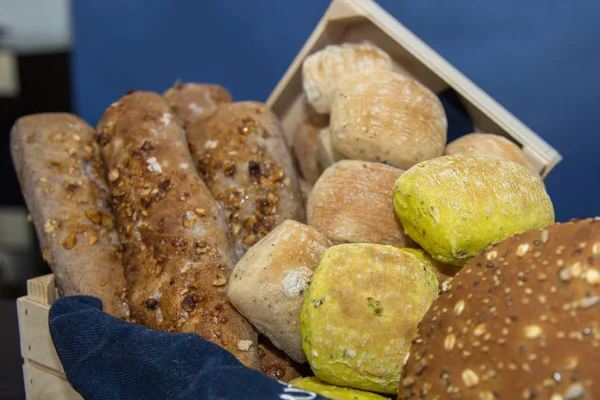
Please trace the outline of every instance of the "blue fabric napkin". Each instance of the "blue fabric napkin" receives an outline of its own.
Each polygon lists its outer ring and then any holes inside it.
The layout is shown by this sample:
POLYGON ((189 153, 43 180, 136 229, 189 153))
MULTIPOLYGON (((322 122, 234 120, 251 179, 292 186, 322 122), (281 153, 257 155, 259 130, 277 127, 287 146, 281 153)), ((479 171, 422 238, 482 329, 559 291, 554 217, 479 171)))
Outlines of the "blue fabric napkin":
POLYGON ((139 400, 195 399, 202 400, 221 399, 226 400, 233 399, 324 400, 325 398, 272 379, 259 372, 245 367, 232 355, 220 347, 195 334, 177 334, 154 330, 120 320, 103 312, 101 300, 88 296, 73 296, 56 300, 50 309, 49 326, 53 342, 69 382, 87 400, 139 400))

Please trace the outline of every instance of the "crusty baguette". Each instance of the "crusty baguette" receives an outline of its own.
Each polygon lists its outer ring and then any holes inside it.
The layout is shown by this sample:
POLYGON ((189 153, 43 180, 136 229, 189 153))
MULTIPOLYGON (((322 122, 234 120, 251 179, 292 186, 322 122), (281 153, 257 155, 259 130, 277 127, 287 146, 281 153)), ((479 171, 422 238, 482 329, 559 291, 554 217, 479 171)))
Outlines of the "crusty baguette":
POLYGON ((239 102, 230 104, 221 104, 211 116, 205 119, 198 120, 187 127, 187 137, 199 172, 214 196, 225 209, 237 257, 241 258, 251 246, 286 219, 302 221, 304 217, 301 194, 298 177, 292 163, 292 158, 283 135, 281 126, 277 118, 264 104, 256 102, 239 102))
POLYGON ((232 103, 232 98, 229 92, 221 86, 213 84, 187 83, 177 83, 164 93, 163 97, 172 109, 174 114, 180 119, 185 127, 197 119, 205 118, 212 114, 220 103, 232 103))
POLYGON ((124 248, 125 275, 127 279, 132 316, 135 321, 151 328, 179 332, 194 332, 230 351, 247 366, 259 369, 256 333, 250 325, 228 302, 225 289, 229 272, 234 264, 232 248, 221 210, 193 168, 193 161, 186 145, 184 130, 173 117, 167 103, 156 93, 139 91, 128 94, 108 108, 98 125, 98 139, 108 171, 114 212, 119 234, 124 248))
POLYGON ((35 227, 44 257, 54 274, 60 296, 90 295, 101 299, 106 312, 120 318, 127 318, 129 311, 125 296, 125 283, 119 239, 114 227, 105 175, 94 139, 94 131, 88 124, 74 115, 63 113, 47 113, 27 116, 19 119, 11 130, 11 154, 24 197, 35 227))

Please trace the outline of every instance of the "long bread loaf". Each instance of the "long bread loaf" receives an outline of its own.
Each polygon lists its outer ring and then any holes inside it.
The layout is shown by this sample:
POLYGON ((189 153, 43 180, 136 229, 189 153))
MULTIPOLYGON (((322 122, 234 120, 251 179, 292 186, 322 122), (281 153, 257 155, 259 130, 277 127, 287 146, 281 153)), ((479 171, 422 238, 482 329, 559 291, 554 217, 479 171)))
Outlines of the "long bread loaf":
POLYGON ((37 233, 44 257, 54 274, 60 296, 89 295, 102 299, 105 312, 120 318, 127 318, 129 311, 125 297, 125 283, 119 239, 114 227, 105 175, 94 139, 94 131, 87 123, 74 115, 65 113, 45 113, 22 117, 14 125, 11 132, 11 154, 24 197, 37 233))
POLYGON ((167 103, 157 93, 137 91, 127 94, 107 109, 98 125, 98 138, 107 167, 116 222, 124 250, 125 275, 127 280, 133 321, 151 328, 179 332, 194 332, 228 350, 247 366, 259 368, 256 333, 251 326, 228 302, 225 289, 230 271, 234 264, 233 251, 221 210, 195 171, 183 129, 174 118, 167 103))

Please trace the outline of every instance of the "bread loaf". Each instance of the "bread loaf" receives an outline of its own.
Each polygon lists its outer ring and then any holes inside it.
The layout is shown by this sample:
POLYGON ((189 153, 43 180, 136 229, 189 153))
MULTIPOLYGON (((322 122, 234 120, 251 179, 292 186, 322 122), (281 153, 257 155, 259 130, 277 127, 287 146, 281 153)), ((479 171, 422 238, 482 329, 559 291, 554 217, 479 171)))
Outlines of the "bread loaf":
POLYGON ((232 102, 232 98, 228 91, 221 86, 212 84, 186 83, 187 84, 177 83, 163 94, 163 97, 169 105, 176 116, 180 119, 184 126, 186 126, 198 119, 210 116, 216 109, 219 104, 232 102))
POLYGON ((429 398, 476 400, 481 399, 600 399, 600 384, 597 377, 600 364, 600 219, 588 219, 564 224, 558 224, 516 235, 491 247, 473 259, 445 285, 445 290, 423 318, 399 387, 399 400, 429 398))
POLYGON ((280 350, 275 346, 263 335, 259 335, 258 349, 262 372, 266 375, 282 382, 288 382, 309 373, 310 369, 307 365, 303 365, 295 362, 281 350, 280 350))
POLYGON ((521 165, 535 173, 539 172, 528 162, 526 157, 521 148, 511 141, 499 135, 482 133, 472 133, 461 137, 453 141, 446 146, 445 154, 450 155, 463 153, 485 155, 513 161, 521 165))
POLYGON ((325 237, 313 229, 296 221, 286 220, 250 249, 238 263, 232 275, 228 291, 229 300, 247 319, 277 347, 283 350, 294 360, 301 363, 306 362, 300 334, 300 314, 305 292, 309 284, 312 274, 324 252, 331 243, 325 237))
POLYGON ((446 144, 447 134, 447 121, 444 109, 436 95, 415 80, 390 71, 380 70, 369 73, 357 73, 347 77, 339 82, 339 88, 332 106, 330 123, 331 141, 334 150, 346 158, 383 163, 403 169, 407 169, 420 162, 442 155, 446 144))
POLYGON ((373 45, 347 43, 339 45, 330 45, 308 56, 303 62, 302 69, 303 90, 307 101, 318 113, 329 114, 339 82, 345 79, 350 74, 357 72, 363 72, 367 74, 379 70, 392 71, 392 61, 388 54, 373 45))
POLYGON ((342 160, 328 168, 317 182, 311 192, 307 207, 307 223, 330 239, 334 244, 347 243, 371 243, 386 244, 402 247, 411 247, 415 245, 404 233, 403 228, 393 211, 393 190, 394 184, 404 171, 383 164, 352 160, 342 160))
POLYGON ((263 103, 253 102, 240 102, 231 104, 221 104, 211 116, 189 125, 187 129, 187 137, 199 172, 214 196, 224 209, 238 259, 242 257, 249 248, 285 219, 304 221, 304 213, 298 177, 292 163, 291 154, 284 139, 281 126, 274 114, 263 103))
POLYGON ((54 274, 56 284, 61 296, 82 295, 94 296, 102 300, 104 311, 119 318, 128 318, 129 311, 125 295, 126 288, 119 240, 114 226, 105 174, 94 139, 94 131, 88 124, 74 115, 63 113, 43 113, 20 118, 12 128, 10 139, 11 154, 24 197, 35 227, 44 257, 54 274))
POLYGON ((294 136, 294 154, 299 165, 300 172, 303 178, 308 182, 312 184, 316 182, 323 170, 317 159, 319 135, 322 129, 326 128, 328 124, 328 119, 308 116, 300 124, 294 136))
POLYGON ((98 139, 107 166, 114 211, 119 233, 124 249, 125 272, 133 321, 154 329, 196 333, 228 350, 246 365, 258 369, 257 335, 250 325, 227 301, 226 290, 229 273, 234 264, 234 255, 222 212, 208 190, 194 170, 192 158, 186 145, 184 131, 174 118, 167 103, 157 93, 137 91, 126 95, 107 109, 98 125, 98 139))

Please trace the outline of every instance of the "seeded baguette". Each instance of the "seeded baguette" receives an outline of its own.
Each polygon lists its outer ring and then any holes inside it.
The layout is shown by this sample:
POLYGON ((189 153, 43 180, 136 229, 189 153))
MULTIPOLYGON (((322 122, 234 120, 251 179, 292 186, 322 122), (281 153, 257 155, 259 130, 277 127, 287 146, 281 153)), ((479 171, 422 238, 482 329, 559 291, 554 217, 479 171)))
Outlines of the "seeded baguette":
POLYGON ((110 199, 104 171, 94 139, 94 131, 88 124, 74 115, 65 113, 43 113, 20 118, 13 127, 11 133, 11 154, 24 197, 39 239, 43 255, 54 275, 60 296, 89 295, 102 299, 104 311, 119 318, 127 318, 129 311, 125 296, 125 283, 119 239, 113 224, 113 218, 110 208, 110 199))
POLYGON ((232 98, 229 92, 221 86, 213 84, 189 83, 177 83, 164 93, 163 97, 169 105, 174 113, 181 121, 184 127, 198 119, 205 118, 212 114, 220 103, 232 103, 232 98))
POLYGON ((109 173, 109 179, 116 222, 124 250, 124 263, 133 320, 151 328, 177 332, 193 332, 219 345, 234 354, 245 365, 258 369, 257 335, 251 326, 228 302, 225 289, 229 271, 234 265, 233 251, 222 212, 206 187, 194 171, 192 158, 186 145, 184 130, 174 119, 166 102, 158 94, 150 92, 134 92, 125 96, 108 108, 98 125, 98 138, 109 173))
POLYGON ((292 163, 292 157, 283 135, 281 126, 276 116, 262 103, 249 101, 229 104, 221 104, 211 116, 205 119, 198 120, 187 127, 187 138, 200 175, 219 203, 223 206, 231 234, 237 258, 240 259, 250 247, 286 219, 304 221, 304 213, 298 176, 292 163))

